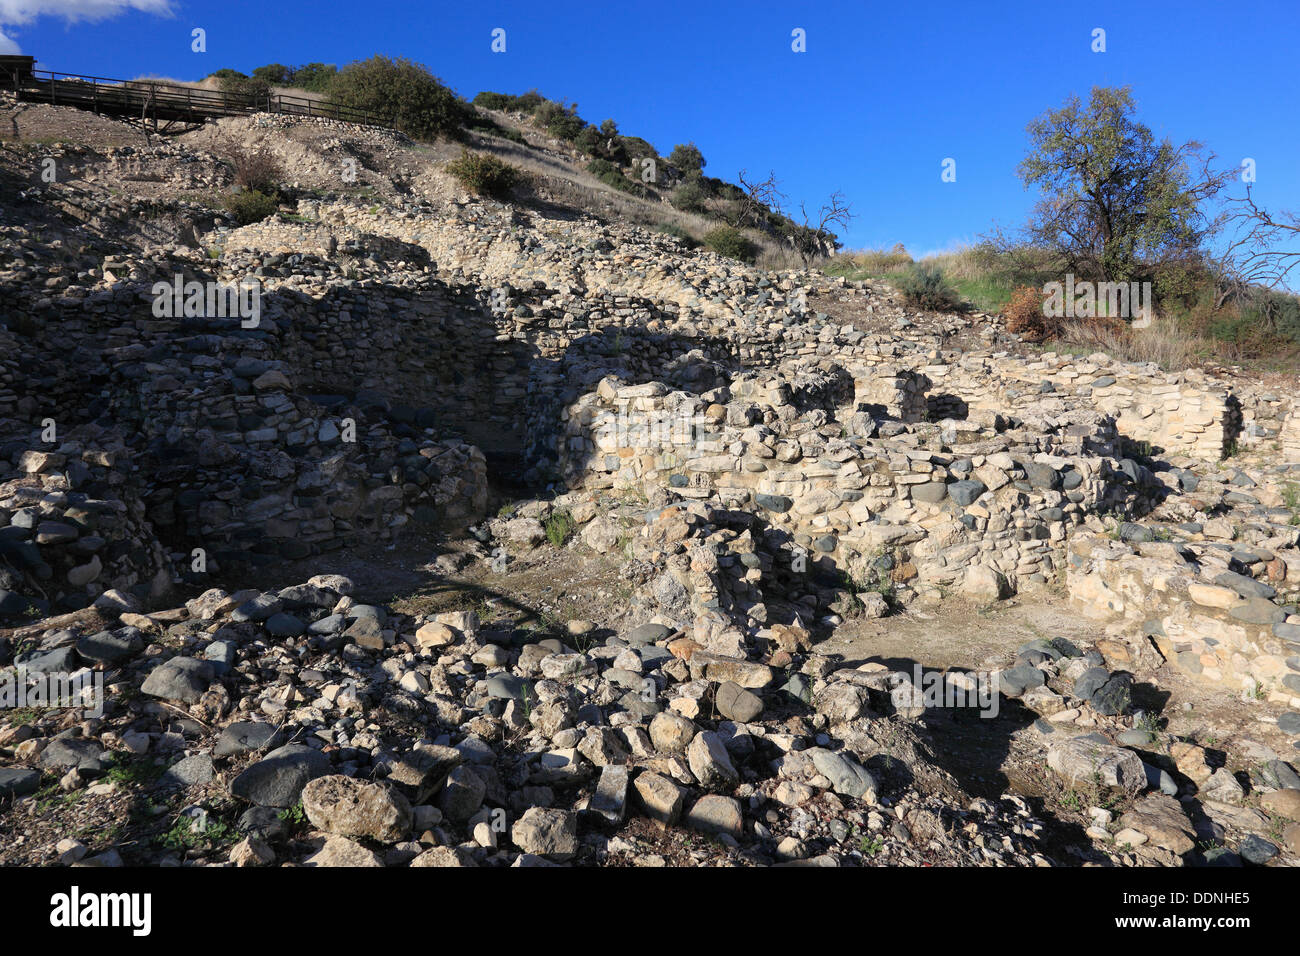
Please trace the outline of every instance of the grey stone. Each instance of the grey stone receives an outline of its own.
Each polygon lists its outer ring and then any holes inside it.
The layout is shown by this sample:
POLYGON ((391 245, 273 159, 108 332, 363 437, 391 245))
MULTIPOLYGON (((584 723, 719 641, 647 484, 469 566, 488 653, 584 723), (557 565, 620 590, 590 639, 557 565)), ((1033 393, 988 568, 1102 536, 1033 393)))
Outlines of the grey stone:
POLYGON ((463 764, 452 769, 447 776, 446 782, 439 796, 437 805, 449 821, 463 823, 476 813, 482 805, 487 789, 484 780, 469 767, 463 764))
POLYGON ((1272 759, 1260 765, 1257 769, 1258 776, 1264 787, 1279 790, 1300 790, 1300 776, 1291 766, 1279 759, 1272 759))
POLYGON ((305 631, 306 626, 303 621, 291 614, 280 612, 274 614, 267 618, 263 625, 269 634, 278 637, 293 637, 301 635, 305 631))
POLYGON ((1132 674, 1119 672, 1109 676, 1107 680, 1089 697, 1089 702, 1100 715, 1113 716, 1127 713, 1131 705, 1132 674))
POLYGON ((1247 597, 1240 603, 1229 608, 1227 613, 1235 619, 1254 624, 1263 625, 1271 625, 1284 622, 1287 615, 1285 611, 1264 597, 1247 597))
POLYGON ((138 629, 126 627, 115 631, 103 631, 81 638, 76 645, 77 652, 85 659, 91 661, 112 664, 128 658, 142 647, 142 641, 138 629))
POLYGON ((174 657, 153 668, 141 686, 142 693, 168 700, 178 700, 188 703, 197 702, 210 685, 214 677, 212 663, 186 657, 174 657))
POLYGON ((1023 664, 1000 672, 998 676, 998 689, 1006 696, 1015 698, 1021 696, 1030 689, 1043 686, 1046 682, 1046 677, 1041 669, 1027 664, 1023 664))
POLYGON ((1170 774, 1166 771, 1144 762, 1143 767, 1148 786, 1172 797, 1178 793, 1178 786, 1170 774))
POLYGON ((734 787, 739 781, 739 775, 732 764, 724 743, 717 733, 710 731, 702 731, 695 736, 687 750, 687 758, 691 771, 699 782, 701 787, 712 790, 734 787))
POLYGON ((185 758, 168 768, 159 781, 162 786, 177 786, 184 787, 207 784, 215 778, 215 771, 212 757, 206 754, 196 754, 185 758))
POLYGON ((532 691, 532 684, 523 678, 507 673, 502 673, 491 676, 486 680, 484 690, 489 697, 500 699, 515 700, 535 700, 535 696, 532 691))
POLYGON ((607 764, 602 767, 596 789, 588 805, 590 811, 599 814, 609 822, 615 824, 623 822, 626 817, 629 782, 629 768, 624 765, 607 764))
POLYGON ((1257 597, 1269 599, 1276 595, 1276 590, 1272 587, 1251 577, 1230 571, 1224 571, 1212 579, 1215 584, 1230 588, 1235 591, 1244 598, 1257 597))
POLYGON ((948 493, 947 485, 941 481, 932 481, 911 486, 911 495, 914 500, 929 503, 936 504, 944 500, 948 493))
POLYGON ((835 752, 822 748, 812 748, 809 753, 817 770, 831 781, 834 792, 840 795, 861 799, 870 803, 876 802, 879 786, 873 775, 863 767, 849 754, 835 752))
POLYGON ((238 622, 243 621, 264 621, 281 611, 285 604, 277 595, 269 593, 263 593, 245 602, 231 612, 231 619, 238 622))
POLYGON ((34 792, 39 789, 40 775, 39 771, 23 768, 0 768, 0 798, 5 798, 23 796, 34 792))
POLYGON ((213 756, 217 758, 237 756, 257 750, 278 746, 281 735, 274 726, 268 723, 255 721, 240 721, 229 724, 222 732, 214 746, 213 756))
POLYGON ((22 665, 30 674, 70 673, 79 669, 81 664, 77 657, 74 646, 69 645, 35 653, 16 656, 15 662, 22 665))
POLYGON ((1264 865, 1278 855, 1280 849, 1272 843, 1255 834, 1250 834, 1241 842, 1238 851, 1243 860, 1254 865, 1264 865))
POLYGON ((259 806, 287 808, 298 803, 303 789, 310 780, 330 773, 332 768, 329 758, 319 751, 301 744, 288 744, 271 752, 264 758, 247 767, 232 783, 230 789, 233 795, 259 806))
POLYGON ((513 825, 511 831, 512 842, 523 851, 561 861, 572 859, 576 854, 578 845, 577 836, 577 815, 569 811, 531 807, 513 825))
POLYGON ((54 737, 40 754, 39 763, 44 768, 74 768, 80 771, 100 772, 107 767, 107 752, 100 742, 91 738, 68 737, 54 737))
POLYGON ((715 695, 715 699, 719 712, 730 720, 747 723, 758 718, 763 709, 762 700, 755 694, 730 681, 719 685, 715 695))
POLYGON ((625 639, 630 645, 637 646, 654 644, 666 638, 672 633, 671 629, 664 625, 655 623, 646 623, 634 628, 625 635, 625 639))

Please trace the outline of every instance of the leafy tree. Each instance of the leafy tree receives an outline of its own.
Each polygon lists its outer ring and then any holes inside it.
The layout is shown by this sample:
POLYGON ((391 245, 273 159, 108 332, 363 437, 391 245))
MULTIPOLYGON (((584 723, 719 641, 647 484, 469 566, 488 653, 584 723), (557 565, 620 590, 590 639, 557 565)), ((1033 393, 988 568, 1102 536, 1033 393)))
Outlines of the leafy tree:
POLYGON ((688 176, 701 174, 706 162, 700 150, 692 143, 676 145, 668 157, 668 162, 683 173, 688 176))
POLYGON ((313 62, 292 69, 289 81, 292 86, 313 92, 322 93, 328 92, 331 84, 338 71, 337 67, 333 64, 313 62))
POLYGON ((472 119, 472 109, 424 66, 405 58, 393 59, 377 54, 367 60, 347 64, 332 81, 329 93, 331 101, 343 107, 366 110, 385 118, 413 138, 431 140, 441 136, 456 139, 462 138, 464 128, 472 119))
POLYGON ((291 68, 283 64, 275 63, 256 68, 251 75, 255 78, 263 80, 269 85, 280 86, 288 85, 291 75, 291 68))
POLYGON ((1210 171, 1211 155, 1203 155, 1201 144, 1191 141, 1175 147, 1167 138, 1157 142, 1150 129, 1135 119, 1136 106, 1129 87, 1092 89, 1087 105, 1072 95, 1061 109, 1047 111, 1028 125, 1032 148, 1017 170, 1026 188, 1037 187, 1043 194, 1026 229, 1029 243, 1052 249, 1076 272, 1115 281, 1129 281, 1159 272, 1162 264, 1184 260, 1198 248, 1218 224, 1208 219, 1201 209, 1225 184, 1227 173, 1210 171))

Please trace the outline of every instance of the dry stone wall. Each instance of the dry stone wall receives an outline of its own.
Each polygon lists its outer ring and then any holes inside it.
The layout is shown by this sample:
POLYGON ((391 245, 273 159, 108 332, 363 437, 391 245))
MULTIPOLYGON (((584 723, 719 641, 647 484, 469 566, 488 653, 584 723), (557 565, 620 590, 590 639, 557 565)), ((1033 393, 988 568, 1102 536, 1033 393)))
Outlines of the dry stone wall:
POLYGON ((1275 548, 1237 548, 1204 543, 1151 542, 1134 544, 1086 535, 1071 540, 1066 578, 1072 605, 1092 620, 1125 622, 1154 645, 1165 660, 1193 679, 1229 684, 1253 696, 1261 690, 1287 702, 1300 694, 1300 675, 1286 663, 1300 655, 1300 616, 1293 602, 1300 577, 1300 557, 1294 549, 1300 531, 1277 540, 1275 548), (1233 563, 1242 559, 1258 567, 1258 577, 1232 570, 1233 563))
MULTIPOLYGON (((631 386, 609 377, 565 410, 566 428, 558 450, 562 474, 570 486, 647 494, 664 488, 684 498, 715 500, 730 508, 754 510, 801 548, 852 569, 887 552, 898 557, 896 580, 914 590, 959 586, 995 596, 1009 585, 1045 584, 1056 576, 1067 532, 1086 515, 1119 507, 1148 507, 1161 486, 1150 476, 1104 456, 1115 444, 1114 422, 1104 415, 1075 413, 1039 433, 987 430, 962 421, 914 426, 896 419, 877 420, 858 399, 864 390, 845 369, 831 365, 816 371, 804 367, 782 374, 740 375, 731 385, 696 395, 653 382, 631 386)), ((896 408, 917 400, 916 377, 884 377, 877 387, 907 400, 884 403, 896 408)))

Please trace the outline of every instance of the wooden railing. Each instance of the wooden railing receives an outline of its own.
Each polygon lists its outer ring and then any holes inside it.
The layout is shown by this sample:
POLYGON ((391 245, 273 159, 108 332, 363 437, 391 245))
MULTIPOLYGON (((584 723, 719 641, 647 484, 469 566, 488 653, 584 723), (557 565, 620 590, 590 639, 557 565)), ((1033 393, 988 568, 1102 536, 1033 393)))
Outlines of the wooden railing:
POLYGON ((345 107, 304 97, 274 93, 256 94, 209 90, 150 80, 124 80, 36 69, 30 76, 5 76, 21 99, 82 108, 111 115, 133 116, 143 120, 198 123, 214 118, 263 112, 322 117, 367 125, 390 126, 390 119, 369 111, 345 107))

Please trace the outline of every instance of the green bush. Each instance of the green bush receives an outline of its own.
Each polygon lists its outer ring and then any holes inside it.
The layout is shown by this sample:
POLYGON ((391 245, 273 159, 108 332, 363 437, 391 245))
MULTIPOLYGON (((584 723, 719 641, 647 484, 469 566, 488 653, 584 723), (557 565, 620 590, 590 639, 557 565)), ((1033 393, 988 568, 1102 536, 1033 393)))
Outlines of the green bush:
POLYGON ((225 75, 218 77, 220 91, 230 94, 243 96, 255 100, 265 99, 269 95, 271 83, 260 77, 247 77, 232 71, 217 71, 225 75))
POLYGON ((671 194, 670 201, 673 206, 679 210, 701 214, 707 212, 705 201, 707 197, 706 191, 699 180, 690 180, 675 188, 671 194))
POLYGON ((747 238, 739 230, 724 226, 712 230, 704 235, 704 245, 718 254, 752 264, 755 260, 759 250, 758 246, 747 238))
POLYGON ((686 175, 699 174, 707 163, 700 150, 692 143, 676 145, 668 157, 669 163, 686 175))
POLYGON ((505 111, 511 98, 505 94, 486 91, 482 91, 473 98, 472 103, 477 106, 486 109, 500 111, 505 111))
POLYGON ((602 149, 606 140, 595 126, 586 125, 573 141, 575 146, 583 152, 591 155, 598 154, 602 149))
POLYGON ((278 207, 278 199, 257 190, 244 189, 227 197, 224 202, 224 207, 239 225, 246 225, 264 220, 275 213, 278 207))
POLYGON ((447 165, 447 171, 451 174, 467 189, 476 194, 494 196, 500 198, 507 196, 510 190, 519 178, 519 172, 516 168, 492 155, 463 150, 461 156, 447 165))
POLYGON ((517 96, 487 91, 482 91, 474 97, 473 103, 482 108, 510 112, 521 112, 527 114, 531 114, 544 103, 549 102, 534 89, 524 94, 517 96))
POLYGON ((642 196, 647 195, 647 191, 641 183, 629 179, 618 166, 611 162, 602 158, 596 158, 589 162, 586 168, 602 182, 618 190, 632 194, 642 196))
POLYGON ((292 68, 289 82, 291 86, 313 92, 322 93, 328 92, 338 72, 336 65, 315 62, 292 68))
POLYGON ((534 118, 549 134, 566 141, 575 142, 588 124, 577 115, 573 107, 550 101, 544 101, 534 112, 534 118))
POLYGON ((562 547, 572 536, 576 528, 576 523, 571 514, 565 510, 556 510, 544 521, 544 529, 549 543, 556 548, 562 547))
POLYGON ((906 303, 912 307, 935 311, 949 311, 955 309, 960 303, 960 298, 948 284, 941 269, 936 266, 924 263, 916 263, 903 273, 896 284, 906 303))
POLYGON ((658 158, 658 153, 654 146, 642 138, 637 136, 620 135, 617 142, 630 158, 637 159, 647 157, 658 158))
POLYGON ((330 87, 330 100, 343 107, 368 111, 386 119, 412 138, 430 140, 440 137, 460 139, 466 126, 473 120, 473 109, 423 66, 406 58, 394 59, 377 55, 369 59, 348 64, 335 77, 330 87))
POLYGON ((279 86, 284 86, 289 83, 292 73, 292 69, 284 64, 275 63, 256 68, 252 74, 253 78, 262 80, 270 85, 279 86))

